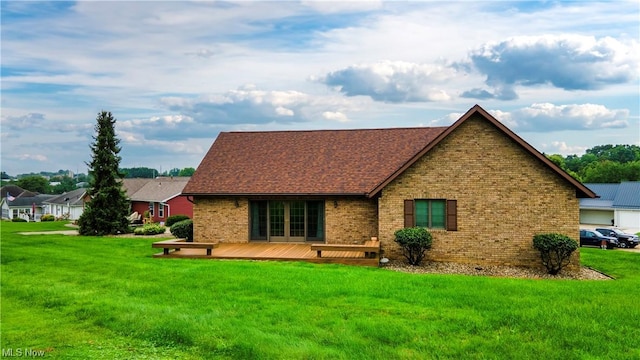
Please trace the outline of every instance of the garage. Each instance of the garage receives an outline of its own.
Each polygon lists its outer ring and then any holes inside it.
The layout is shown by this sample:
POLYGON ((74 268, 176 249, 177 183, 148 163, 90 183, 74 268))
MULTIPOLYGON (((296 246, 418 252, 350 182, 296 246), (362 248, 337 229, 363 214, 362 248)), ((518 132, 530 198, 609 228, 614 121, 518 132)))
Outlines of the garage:
POLYGON ((616 227, 624 229, 640 229, 640 182, 635 182, 607 183, 590 183, 584 184, 590 189, 599 196, 596 199, 584 198, 580 199, 580 224, 606 225, 610 225, 613 218, 616 227))
POLYGON ((583 224, 606 225, 611 225, 611 220, 616 218, 613 210, 606 210, 584 209, 580 209, 580 223, 583 224))
POLYGON ((616 226, 623 228, 640 229, 640 209, 635 210, 616 210, 616 226))

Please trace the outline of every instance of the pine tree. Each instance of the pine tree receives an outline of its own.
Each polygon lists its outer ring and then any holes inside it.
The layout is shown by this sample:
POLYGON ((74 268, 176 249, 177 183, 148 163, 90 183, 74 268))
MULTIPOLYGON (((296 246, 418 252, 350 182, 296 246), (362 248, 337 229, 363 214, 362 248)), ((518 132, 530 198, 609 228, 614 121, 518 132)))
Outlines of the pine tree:
POLYGON ((91 179, 87 193, 91 196, 91 200, 86 203, 83 213, 78 220, 80 234, 101 236, 129 232, 129 223, 127 217, 129 209, 129 204, 125 193, 122 188, 122 181, 123 175, 119 171, 119 165, 121 158, 118 154, 121 149, 118 145, 120 141, 116 136, 114 127, 116 121, 110 112, 103 111, 98 114, 95 130, 98 135, 93 137, 94 143, 90 145, 92 152, 92 161, 88 163, 91 179))

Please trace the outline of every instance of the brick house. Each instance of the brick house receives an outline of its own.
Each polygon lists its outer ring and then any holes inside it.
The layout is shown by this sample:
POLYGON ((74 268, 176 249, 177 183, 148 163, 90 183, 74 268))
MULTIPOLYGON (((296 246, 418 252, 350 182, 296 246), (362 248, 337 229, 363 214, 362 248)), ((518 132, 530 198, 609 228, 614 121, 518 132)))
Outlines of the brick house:
MULTIPOLYGON (((427 254, 427 260, 485 264, 540 266, 539 254, 532 246, 533 234, 558 231, 577 240, 579 229, 579 198, 594 198, 594 193, 562 170, 480 107, 476 105, 449 127, 308 131, 230 132, 219 135, 184 189, 183 194, 193 198, 194 240, 206 242, 249 242, 360 243, 373 237, 379 237, 384 257, 401 258, 400 249, 394 241, 394 232, 403 227, 424 226, 429 228, 433 236, 433 247, 427 254)), ((572 265, 579 264, 579 253, 572 258, 572 265)))

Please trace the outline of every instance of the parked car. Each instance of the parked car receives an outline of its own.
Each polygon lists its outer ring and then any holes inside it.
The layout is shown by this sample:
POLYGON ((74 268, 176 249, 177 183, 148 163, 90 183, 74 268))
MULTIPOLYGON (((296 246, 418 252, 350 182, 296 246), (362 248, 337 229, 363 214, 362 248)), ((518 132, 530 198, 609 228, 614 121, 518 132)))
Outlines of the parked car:
POLYGON ((613 237, 617 238, 618 242, 618 246, 621 248, 635 248, 640 242, 638 235, 626 233, 618 229, 612 228, 596 228, 595 230, 606 236, 613 237))
POLYGON ((580 246, 601 246, 601 243, 603 240, 607 242, 607 249, 612 249, 618 246, 618 240, 614 237, 606 236, 597 231, 587 230, 580 230, 580 246))

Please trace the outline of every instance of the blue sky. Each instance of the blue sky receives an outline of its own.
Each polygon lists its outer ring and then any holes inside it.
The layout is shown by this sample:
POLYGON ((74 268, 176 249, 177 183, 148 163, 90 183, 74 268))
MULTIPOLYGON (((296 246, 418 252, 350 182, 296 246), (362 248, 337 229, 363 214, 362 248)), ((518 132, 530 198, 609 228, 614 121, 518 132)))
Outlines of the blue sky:
POLYGON ((514 2, 502 1, 346 2, 320 1, 237 2, 101 1, 63 2, 1 1, 1 170, 13 174, 64 169, 86 172, 96 117, 101 110, 111 111, 117 120, 116 130, 121 142, 122 167, 146 166, 161 170, 197 166, 220 131, 332 129, 430 126, 448 125, 477 103, 543 153, 581 154, 588 148, 604 144, 640 144, 640 4, 636 1, 570 1, 514 2))

